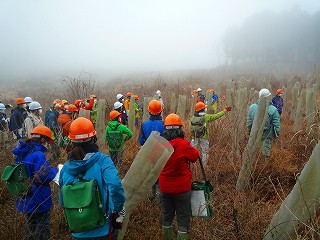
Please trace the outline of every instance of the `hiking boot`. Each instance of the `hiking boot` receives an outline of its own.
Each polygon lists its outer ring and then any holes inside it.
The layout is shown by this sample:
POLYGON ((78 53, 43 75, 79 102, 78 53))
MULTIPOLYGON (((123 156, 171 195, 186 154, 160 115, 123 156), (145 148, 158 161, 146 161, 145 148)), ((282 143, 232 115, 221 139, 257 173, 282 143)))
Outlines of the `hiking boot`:
POLYGON ((186 232, 179 232, 178 230, 178 240, 189 240, 189 234, 186 232))
POLYGON ((173 238, 173 233, 172 226, 162 226, 163 234, 163 239, 166 240, 172 240, 173 238))

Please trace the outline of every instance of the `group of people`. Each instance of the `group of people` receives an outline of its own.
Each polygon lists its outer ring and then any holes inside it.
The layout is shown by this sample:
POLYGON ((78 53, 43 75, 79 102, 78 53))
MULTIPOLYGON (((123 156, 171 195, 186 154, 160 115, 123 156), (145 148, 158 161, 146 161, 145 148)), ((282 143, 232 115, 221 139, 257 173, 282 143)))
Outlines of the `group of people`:
MULTIPOLYGON (((97 109, 96 95, 92 95, 88 103, 81 101, 70 104, 66 101, 55 100, 52 107, 47 111, 44 123, 41 118, 42 107, 38 102, 32 101, 27 105, 26 100, 21 98, 16 99, 17 106, 12 112, 10 123, 14 120, 15 126, 9 127, 16 139, 24 139, 13 151, 16 157, 16 163, 22 163, 26 166, 27 174, 31 180, 31 194, 16 197, 16 208, 25 215, 24 239, 50 239, 50 209, 52 205, 51 191, 49 183, 60 173, 59 183, 60 189, 59 201, 64 210, 66 196, 63 194, 65 187, 80 182, 92 179, 96 180, 104 218, 103 223, 92 228, 72 233, 73 239, 105 239, 109 238, 116 239, 125 214, 124 204, 125 200, 124 193, 118 173, 117 167, 121 166, 121 159, 124 149, 124 143, 132 137, 132 133, 126 126, 127 114, 130 107, 124 107, 131 103, 125 102, 122 94, 118 94, 114 107, 110 114, 105 137, 109 150, 109 155, 104 154, 97 144, 94 115, 93 111, 90 118, 77 117, 80 109, 91 110, 97 109), (58 167, 51 167, 46 158, 47 144, 53 144, 57 131, 62 132, 69 142, 67 160, 59 173, 58 167)), ((201 100, 196 103, 194 115, 190 119, 191 142, 187 141, 183 129, 183 121, 177 114, 171 113, 163 119, 163 103, 159 98, 150 101, 148 105, 149 119, 141 124, 138 141, 141 146, 146 142, 152 131, 156 131, 171 143, 174 151, 159 176, 160 196, 162 203, 162 225, 164 239, 173 239, 172 225, 175 214, 177 215, 178 231, 178 239, 189 239, 189 233, 191 213, 191 190, 192 174, 189 163, 194 163, 199 159, 203 161, 204 165, 208 165, 209 137, 209 123, 225 115, 232 107, 226 107, 216 114, 208 114, 205 102, 201 100), (201 155, 196 148, 200 143, 201 155)), ((280 134, 280 119, 279 110, 271 101, 268 108, 269 124, 269 129, 264 130, 263 147, 266 151, 270 150, 271 144, 269 140, 274 133, 280 134)), ((250 130, 258 103, 250 105, 247 125, 250 130)), ((271 96, 268 89, 262 89, 259 93, 259 98, 271 96)), ((279 104, 282 92, 278 91, 277 104, 279 104)), ((127 99, 131 97, 127 95, 127 99)))
POLYGON ((215 92, 214 89, 210 89, 208 92, 212 94, 212 95, 211 99, 206 99, 206 96, 202 93, 202 89, 200 88, 196 89, 198 90, 193 90, 191 94, 193 98, 196 98, 196 102, 202 102, 206 104, 208 104, 210 100, 211 101, 210 106, 211 104, 210 111, 211 109, 214 113, 217 110, 218 106, 218 96, 215 92))

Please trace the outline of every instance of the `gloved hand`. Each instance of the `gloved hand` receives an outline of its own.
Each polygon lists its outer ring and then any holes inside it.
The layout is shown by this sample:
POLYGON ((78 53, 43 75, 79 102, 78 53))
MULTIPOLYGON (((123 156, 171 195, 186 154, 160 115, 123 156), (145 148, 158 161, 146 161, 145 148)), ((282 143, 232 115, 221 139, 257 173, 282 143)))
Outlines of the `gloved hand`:
POLYGON ((225 110, 227 111, 231 111, 231 107, 226 107, 225 110))
POLYGON ((122 229, 122 226, 123 220, 125 216, 125 208, 124 208, 119 212, 117 212, 113 213, 113 217, 112 215, 113 221, 113 227, 116 229, 122 229))

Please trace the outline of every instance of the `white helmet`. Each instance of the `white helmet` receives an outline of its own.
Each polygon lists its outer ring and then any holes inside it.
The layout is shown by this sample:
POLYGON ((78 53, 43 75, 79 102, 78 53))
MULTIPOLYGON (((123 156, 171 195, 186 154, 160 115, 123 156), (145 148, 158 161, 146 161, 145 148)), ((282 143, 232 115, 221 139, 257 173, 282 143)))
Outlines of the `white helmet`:
POLYGON ((5 110, 6 109, 4 104, 2 103, 0 103, 0 110, 5 110))
POLYGON ((123 104, 118 101, 114 103, 114 109, 117 109, 123 106, 123 104))
POLYGON ((203 90, 200 88, 197 89, 198 93, 199 92, 203 90))
POLYGON ((161 95, 161 91, 159 90, 157 90, 156 93, 156 95, 160 96, 161 95))
POLYGON ((122 94, 117 94, 117 96, 116 96, 118 100, 124 97, 123 96, 122 94))
POLYGON ((26 103, 30 103, 33 102, 32 98, 30 97, 25 97, 24 100, 26 103))
POLYGON ((262 97, 267 97, 271 95, 270 91, 268 89, 264 88, 260 90, 259 93, 259 98, 262 97))
POLYGON ((35 110, 42 109, 41 105, 37 102, 35 101, 34 101, 30 103, 29 108, 31 110, 35 110))

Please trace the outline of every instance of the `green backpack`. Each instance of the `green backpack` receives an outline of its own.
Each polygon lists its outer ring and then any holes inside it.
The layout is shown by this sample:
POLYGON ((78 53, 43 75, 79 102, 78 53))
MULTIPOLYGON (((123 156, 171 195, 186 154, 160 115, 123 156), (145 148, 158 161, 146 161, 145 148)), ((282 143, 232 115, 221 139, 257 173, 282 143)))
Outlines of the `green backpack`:
POLYGON ((123 137, 123 133, 121 131, 117 130, 119 126, 120 126, 119 124, 117 128, 116 129, 116 130, 110 131, 107 132, 108 136, 108 146, 111 148, 116 149, 120 149, 122 145, 123 137))
POLYGON ((98 184, 96 180, 87 180, 79 179, 79 181, 74 183, 62 186, 61 190, 63 206, 63 210, 65 219, 72 233, 73 232, 84 232, 92 230, 102 226, 106 223, 106 218, 105 213, 100 195, 100 192, 98 184))
POLYGON ((206 130, 204 118, 203 116, 198 116, 200 117, 193 116, 191 119, 191 123, 190 130, 192 134, 195 138, 199 138, 204 136, 206 130))
POLYGON ((20 163, 20 164, 9 165, 5 167, 1 177, 2 181, 4 181, 6 186, 12 195, 16 197, 20 196, 27 195, 30 193, 31 189, 31 184, 30 179, 29 179, 27 174, 26 167, 24 164, 20 163))

